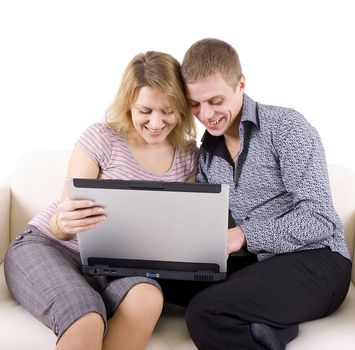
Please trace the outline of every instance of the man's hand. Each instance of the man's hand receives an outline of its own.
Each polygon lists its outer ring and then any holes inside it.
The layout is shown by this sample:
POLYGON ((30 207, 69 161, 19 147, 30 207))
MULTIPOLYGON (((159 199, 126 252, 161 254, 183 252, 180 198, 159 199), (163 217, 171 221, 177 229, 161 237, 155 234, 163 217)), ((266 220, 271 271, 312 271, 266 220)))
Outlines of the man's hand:
POLYGON ((231 253, 238 252, 245 244, 246 246, 246 239, 243 229, 238 226, 227 230, 229 231, 228 232, 227 245, 227 252, 229 256, 231 253))

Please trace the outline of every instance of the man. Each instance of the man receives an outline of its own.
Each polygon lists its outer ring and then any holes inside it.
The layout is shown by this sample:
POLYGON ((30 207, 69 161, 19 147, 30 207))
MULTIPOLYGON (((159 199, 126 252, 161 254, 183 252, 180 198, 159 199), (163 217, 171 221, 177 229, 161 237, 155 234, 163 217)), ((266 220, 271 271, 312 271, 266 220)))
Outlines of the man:
POLYGON ((266 105, 255 102, 244 93, 245 82, 237 52, 227 43, 214 39, 204 39, 191 46, 185 54, 182 66, 189 101, 194 114, 206 129, 202 142, 197 181, 230 184, 230 212, 235 224, 228 232, 228 251, 230 255, 227 280, 208 287, 195 295, 187 307, 186 316, 189 332, 198 349, 284 349, 287 343, 297 336, 299 323, 328 315, 340 305, 346 296, 350 280, 351 263, 344 237, 342 224, 332 205, 325 157, 319 134, 299 113, 291 109, 266 105), (257 262, 250 258, 246 267, 236 268, 231 264, 242 260, 244 254, 257 256, 257 262))

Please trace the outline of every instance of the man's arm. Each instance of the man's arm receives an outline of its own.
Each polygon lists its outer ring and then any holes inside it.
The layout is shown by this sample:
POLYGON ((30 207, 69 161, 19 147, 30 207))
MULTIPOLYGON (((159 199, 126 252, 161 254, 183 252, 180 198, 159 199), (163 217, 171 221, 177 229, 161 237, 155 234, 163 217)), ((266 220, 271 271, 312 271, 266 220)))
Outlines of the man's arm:
POLYGON ((286 191, 293 195, 293 209, 279 216, 260 220, 253 218, 241 225, 246 237, 248 250, 254 253, 272 253, 277 254, 299 250, 307 246, 311 248, 312 244, 322 241, 333 234, 337 226, 341 226, 341 222, 334 209, 332 203, 324 150, 318 132, 299 114, 293 111, 292 115, 279 122, 279 130, 275 130, 274 144, 278 154, 282 178, 286 191))

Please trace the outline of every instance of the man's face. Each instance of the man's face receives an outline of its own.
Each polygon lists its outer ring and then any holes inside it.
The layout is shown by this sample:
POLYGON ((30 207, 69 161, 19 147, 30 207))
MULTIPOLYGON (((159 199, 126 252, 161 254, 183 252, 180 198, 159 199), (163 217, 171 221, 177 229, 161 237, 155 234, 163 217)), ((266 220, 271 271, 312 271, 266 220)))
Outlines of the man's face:
POLYGON ((186 84, 188 99, 193 113, 196 117, 205 127, 212 136, 221 136, 221 135, 230 133, 234 134, 236 130, 234 130, 235 122, 240 121, 237 117, 241 109, 243 101, 244 83, 244 77, 239 81, 236 88, 234 89, 225 81, 219 73, 217 73, 206 78, 201 79, 195 82, 186 84))

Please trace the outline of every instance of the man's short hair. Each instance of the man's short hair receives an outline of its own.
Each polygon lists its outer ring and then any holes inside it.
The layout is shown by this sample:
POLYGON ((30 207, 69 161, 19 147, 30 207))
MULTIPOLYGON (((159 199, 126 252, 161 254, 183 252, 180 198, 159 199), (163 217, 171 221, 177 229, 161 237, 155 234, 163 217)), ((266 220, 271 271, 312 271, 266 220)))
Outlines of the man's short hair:
POLYGON ((220 73, 228 84, 235 88, 243 75, 239 57, 235 49, 229 44, 221 40, 212 38, 206 38, 195 43, 187 50, 182 63, 182 72, 185 82, 192 83, 217 73, 220 73))

